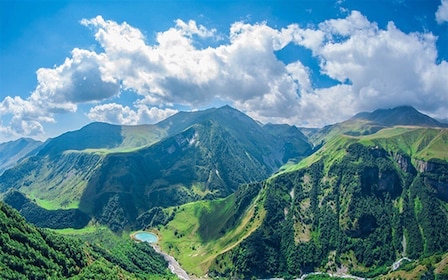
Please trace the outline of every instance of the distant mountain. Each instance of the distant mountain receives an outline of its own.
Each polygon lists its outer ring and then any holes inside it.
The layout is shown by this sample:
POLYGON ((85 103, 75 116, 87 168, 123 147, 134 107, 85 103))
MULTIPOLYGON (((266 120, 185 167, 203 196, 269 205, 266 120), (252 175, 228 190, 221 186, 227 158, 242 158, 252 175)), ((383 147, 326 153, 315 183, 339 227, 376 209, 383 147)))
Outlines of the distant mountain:
POLYGON ((2 143, 0 143, 0 175, 7 169, 12 167, 17 164, 23 159, 29 156, 31 156, 37 153, 40 146, 41 146, 42 142, 38 141, 28 138, 20 138, 20 139, 13 141, 2 143))
POLYGON ((262 180, 274 172, 289 159, 303 157, 311 153, 311 147, 301 132, 294 127, 286 126, 276 130, 263 127, 246 115, 230 107, 226 106, 191 113, 181 112, 155 125, 147 126, 118 126, 101 123, 93 123, 77 131, 69 132, 46 142, 37 155, 29 158, 17 167, 8 170, 0 178, 0 193, 12 188, 24 193, 30 198, 52 210, 61 208, 70 209, 77 208, 99 222, 108 225, 115 230, 120 230, 133 224, 138 216, 154 207, 179 205, 191 201, 224 197, 234 192, 240 184, 262 180))
POLYGON ((266 130, 271 134, 282 139, 282 145, 279 150, 283 153, 283 157, 282 161, 286 162, 289 160, 300 160, 304 156, 309 155, 312 151, 309 142, 308 138, 296 126, 292 126, 285 124, 267 124, 262 127, 266 130))
POLYGON ((155 142, 166 136, 160 129, 153 125, 127 126, 122 126, 96 122, 85 126, 79 130, 68 132, 47 141, 39 152, 39 156, 51 155, 55 156, 64 152, 74 150, 78 151, 98 149, 108 150, 129 149, 141 147, 155 142))
POLYGON ((426 115, 421 113, 411 106, 402 106, 389 109, 382 109, 376 110, 372 112, 366 112, 360 113, 351 118, 351 120, 364 120, 371 121, 372 123, 386 127, 396 126, 400 125, 407 126, 436 127, 448 127, 448 125, 440 122, 426 115))
POLYGON ((307 136, 314 145, 320 145, 336 135, 345 134, 355 136, 372 134, 377 132, 382 129, 397 126, 437 127, 443 128, 447 128, 448 124, 440 122, 418 111, 414 108, 410 106, 402 106, 388 109, 379 109, 372 112, 363 112, 357 114, 348 120, 333 125, 329 125, 319 129, 306 129, 303 131, 307 132, 307 136))

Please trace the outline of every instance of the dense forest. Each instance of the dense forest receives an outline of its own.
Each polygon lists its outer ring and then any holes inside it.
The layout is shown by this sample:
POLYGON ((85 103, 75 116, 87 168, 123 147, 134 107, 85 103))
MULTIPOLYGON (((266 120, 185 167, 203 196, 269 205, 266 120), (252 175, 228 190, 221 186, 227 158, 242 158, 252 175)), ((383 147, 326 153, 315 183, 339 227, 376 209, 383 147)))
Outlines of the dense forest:
MULTIPOLYGON (((277 176, 265 182, 267 193, 264 205, 267 213, 262 225, 236 248, 217 259, 211 274, 224 276, 230 274, 238 278, 254 276, 263 278, 270 277, 293 278, 320 268, 326 271, 333 271, 342 266, 347 267, 350 273, 362 277, 372 277, 387 273, 394 261, 404 256, 413 260, 433 256, 439 256, 432 265, 448 250, 448 211, 443 192, 438 191, 437 186, 448 181, 448 165, 434 163, 435 169, 418 172, 409 165, 399 165, 392 155, 380 148, 367 147, 357 142, 347 147, 345 155, 334 162, 324 159, 316 162, 309 167, 277 176), (232 265, 223 270, 222 260, 232 261, 232 265)), ((436 275, 441 279, 448 276, 446 271, 436 275)))
POLYGON ((95 243, 86 243, 78 239, 61 235, 29 224, 13 209, 0 201, 0 279, 85 279, 163 279, 176 278, 167 270, 167 264, 163 257, 155 252, 153 248, 146 243, 136 243, 129 240, 123 241, 114 248, 95 243))

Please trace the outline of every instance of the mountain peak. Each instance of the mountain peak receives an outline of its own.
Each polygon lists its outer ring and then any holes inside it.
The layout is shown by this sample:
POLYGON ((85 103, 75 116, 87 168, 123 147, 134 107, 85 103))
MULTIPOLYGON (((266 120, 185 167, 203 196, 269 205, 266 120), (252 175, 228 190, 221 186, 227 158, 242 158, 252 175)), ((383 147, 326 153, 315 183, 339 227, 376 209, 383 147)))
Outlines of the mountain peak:
POLYGON ((434 119, 420 112, 413 107, 408 105, 407 105, 386 109, 378 109, 372 112, 364 112, 356 114, 355 116, 350 119, 355 120, 367 120, 372 122, 378 125, 387 126, 405 125, 431 127, 447 127, 443 124, 434 119))

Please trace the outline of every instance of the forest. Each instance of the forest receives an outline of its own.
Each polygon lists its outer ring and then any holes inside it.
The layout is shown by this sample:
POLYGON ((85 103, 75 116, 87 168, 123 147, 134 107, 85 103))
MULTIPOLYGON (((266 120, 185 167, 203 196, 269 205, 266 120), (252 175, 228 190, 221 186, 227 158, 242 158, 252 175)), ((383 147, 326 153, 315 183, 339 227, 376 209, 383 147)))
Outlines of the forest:
MULTIPOLYGON (((413 260, 436 256, 439 262, 444 252, 448 251, 448 218, 446 202, 431 182, 446 182, 448 171, 446 165, 440 165, 438 170, 419 173, 414 170, 402 170, 389 153, 380 148, 368 147, 358 143, 354 143, 347 147, 345 156, 334 162, 323 159, 304 169, 279 175, 265 182, 267 192, 264 207, 267 213, 262 225, 226 257, 220 259, 230 259, 233 265, 230 274, 238 278, 245 278, 251 276, 262 278, 272 277, 293 278, 316 270, 333 271, 342 266, 347 267, 352 275, 369 278, 385 274, 389 271, 391 264, 402 256, 406 256, 413 260)), ((224 276, 217 264, 211 275, 224 276)), ((436 276, 441 279, 448 276, 445 272, 436 276)))
POLYGON ((146 243, 137 243, 130 240, 122 240, 112 246, 111 244, 88 243, 77 238, 66 236, 30 225, 18 212, 0 201, 0 279, 79 279, 142 279, 146 278, 157 279, 176 279, 167 268, 167 264, 161 255, 157 254, 151 246, 146 243))

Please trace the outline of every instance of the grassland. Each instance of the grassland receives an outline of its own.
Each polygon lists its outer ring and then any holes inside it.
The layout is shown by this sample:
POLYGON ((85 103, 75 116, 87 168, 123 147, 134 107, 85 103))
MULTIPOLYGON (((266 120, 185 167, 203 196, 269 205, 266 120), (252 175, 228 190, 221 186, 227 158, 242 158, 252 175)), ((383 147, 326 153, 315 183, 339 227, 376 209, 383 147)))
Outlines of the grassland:
POLYGON ((294 171, 311 166, 315 162, 325 157, 328 162, 325 166, 330 166, 335 161, 343 157, 346 149, 351 143, 358 142, 366 146, 380 147, 389 152, 399 152, 410 156, 414 160, 422 160, 427 161, 431 159, 439 159, 448 161, 448 149, 445 148, 448 146, 448 129, 438 128, 427 128, 407 126, 399 126, 395 127, 382 129, 375 133, 361 136, 352 136, 342 134, 327 138, 328 142, 320 149, 308 157, 295 164, 289 163, 283 166, 277 174, 294 171))
POLYGON ((235 202, 235 194, 223 199, 208 201, 203 201, 195 202, 171 209, 175 214, 174 219, 165 226, 159 230, 160 242, 163 251, 175 257, 181 265, 188 272, 200 276, 204 276, 215 258, 233 248, 253 232, 261 223, 265 216, 265 211, 263 207, 259 209, 255 205, 259 204, 264 195, 259 194, 253 201, 240 218, 234 223, 230 222, 236 211, 235 202))

